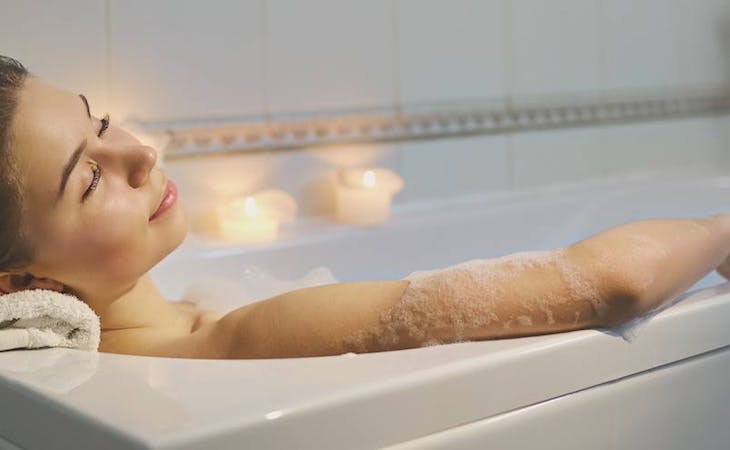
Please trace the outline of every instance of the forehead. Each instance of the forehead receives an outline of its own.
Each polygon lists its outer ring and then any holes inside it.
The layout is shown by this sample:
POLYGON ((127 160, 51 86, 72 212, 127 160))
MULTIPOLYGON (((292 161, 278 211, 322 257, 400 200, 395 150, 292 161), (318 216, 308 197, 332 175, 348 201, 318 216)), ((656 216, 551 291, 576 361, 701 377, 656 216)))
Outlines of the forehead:
POLYGON ((85 108, 78 95, 57 88, 35 77, 30 76, 18 96, 18 103, 13 122, 13 155, 18 164, 26 195, 30 197, 34 203, 53 201, 60 181, 62 167, 83 138, 84 124, 88 123, 85 108))

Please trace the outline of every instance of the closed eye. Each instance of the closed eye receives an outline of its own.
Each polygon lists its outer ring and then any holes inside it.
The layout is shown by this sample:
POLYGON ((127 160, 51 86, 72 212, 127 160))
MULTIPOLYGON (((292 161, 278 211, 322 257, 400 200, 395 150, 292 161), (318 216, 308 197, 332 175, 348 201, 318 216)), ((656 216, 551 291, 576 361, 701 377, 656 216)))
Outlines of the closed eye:
MULTIPOLYGON (((98 164, 93 164, 91 168, 92 172, 92 180, 90 184, 84 193, 82 197, 82 202, 86 200, 89 195, 95 190, 101 177, 101 168, 98 164)), ((109 127, 110 121, 110 116, 108 113, 100 120, 101 124, 100 130, 97 135, 100 139, 102 137, 109 127)))
POLYGON ((101 125, 100 130, 97 136, 100 138, 103 136, 104 132, 108 129, 110 122, 110 116, 107 112, 101 120, 101 125))
POLYGON ((82 202, 86 200, 86 199, 96 188, 101 177, 101 167, 96 164, 92 164, 92 181, 82 197, 82 202))

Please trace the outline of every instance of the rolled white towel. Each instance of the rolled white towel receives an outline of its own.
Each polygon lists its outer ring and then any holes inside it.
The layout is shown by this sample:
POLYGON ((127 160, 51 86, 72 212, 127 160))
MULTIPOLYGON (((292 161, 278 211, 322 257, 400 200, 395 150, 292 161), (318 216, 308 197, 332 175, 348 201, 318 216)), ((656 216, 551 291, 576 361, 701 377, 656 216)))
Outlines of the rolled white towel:
POLYGON ((47 347, 65 347, 96 351, 100 343, 100 320, 96 313, 86 304, 73 295, 42 289, 33 289, 0 295, 0 351, 16 349, 27 349, 47 347))

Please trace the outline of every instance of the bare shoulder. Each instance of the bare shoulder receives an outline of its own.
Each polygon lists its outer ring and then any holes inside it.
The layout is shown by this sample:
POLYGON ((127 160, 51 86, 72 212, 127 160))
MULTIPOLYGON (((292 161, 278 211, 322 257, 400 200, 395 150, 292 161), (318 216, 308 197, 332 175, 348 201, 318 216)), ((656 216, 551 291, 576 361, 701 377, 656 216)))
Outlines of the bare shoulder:
POLYGON ((150 356, 201 359, 229 359, 230 350, 229 335, 227 321, 221 320, 223 315, 213 311, 204 311, 193 309, 186 314, 182 314, 170 318, 163 327, 143 328, 107 331, 102 333, 99 352, 150 356))

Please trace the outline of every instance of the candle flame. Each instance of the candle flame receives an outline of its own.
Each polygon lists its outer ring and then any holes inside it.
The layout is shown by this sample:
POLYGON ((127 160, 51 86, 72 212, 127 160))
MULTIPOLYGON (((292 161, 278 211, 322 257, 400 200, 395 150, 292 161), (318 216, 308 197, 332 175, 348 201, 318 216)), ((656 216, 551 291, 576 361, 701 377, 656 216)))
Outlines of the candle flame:
POLYGON ((363 184, 367 187, 374 187, 376 182, 375 174, 373 170, 366 170, 363 175, 363 184))
POLYGON ((257 205, 255 200, 253 197, 247 196, 244 201, 244 211, 247 216, 255 216, 259 214, 260 210, 257 205))

